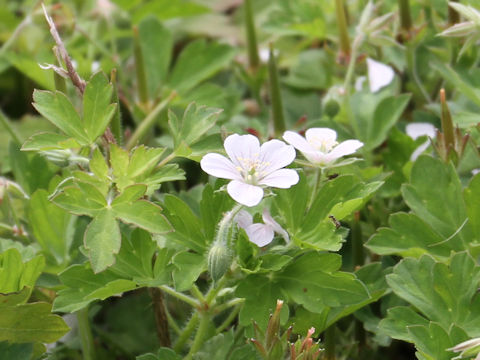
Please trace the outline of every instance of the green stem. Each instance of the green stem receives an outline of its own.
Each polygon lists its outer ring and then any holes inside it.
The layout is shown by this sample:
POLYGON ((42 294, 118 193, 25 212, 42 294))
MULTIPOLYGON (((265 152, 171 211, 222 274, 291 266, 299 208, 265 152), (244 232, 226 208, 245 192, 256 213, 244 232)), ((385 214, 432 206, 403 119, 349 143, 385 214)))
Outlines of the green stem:
POLYGON ((312 194, 310 200, 308 208, 311 208, 317 195, 322 179, 322 168, 317 168, 315 171, 314 177, 314 181, 312 194))
POLYGON ((111 72, 110 80, 113 86, 113 102, 118 104, 115 113, 111 122, 111 129, 114 136, 118 144, 121 145, 123 144, 123 133, 121 121, 121 112, 119 99, 118 94, 117 71, 114 67, 111 72))
POLYGON ((204 302, 205 300, 205 298, 203 294, 198 288, 196 285, 197 284, 193 284, 191 289, 190 290, 190 291, 194 297, 195 296, 198 301, 200 302, 204 302))
POLYGON ((167 319, 169 324, 172 329, 177 335, 181 335, 182 331, 176 321, 176 320, 171 314, 168 310, 168 306, 166 309, 166 311, 167 319))
POLYGON ((246 37, 249 62, 250 69, 254 71, 257 69, 260 63, 258 52, 258 49, 256 36, 254 18, 252 9, 251 0, 245 0, 244 5, 245 15, 244 13, 245 19, 246 37))
POLYGON ((206 334, 211 321, 210 317, 208 313, 202 313, 200 316, 200 322, 191 348, 190 349, 189 354, 188 352, 187 356, 183 359, 188 360, 192 359, 193 354, 195 354, 202 346, 203 345, 206 334))
POLYGON ((155 107, 145 118, 136 129, 127 143, 126 148, 128 150, 130 150, 140 142, 148 132, 153 127, 158 116, 167 106, 170 102, 176 95, 176 93, 174 90, 167 98, 155 106, 155 107))
POLYGON ((195 312, 190 319, 184 328, 181 334, 178 338, 176 343, 173 348, 175 352, 180 353, 184 347, 185 344, 188 340, 195 329, 199 321, 199 316, 198 312, 195 312))
POLYGON ((340 48, 341 52, 344 56, 349 57, 350 53, 350 41, 348 33, 348 28, 346 16, 345 11, 345 6, 343 0, 335 0, 336 14, 336 21, 338 25, 339 34, 340 48))
POLYGON ((410 40, 405 44, 406 48, 407 66, 411 77, 414 82, 427 102, 429 103, 432 101, 430 96, 423 86, 419 78, 416 67, 415 54, 415 47, 410 40))
POLYGON ((345 94, 344 98, 347 103, 351 92, 351 87, 353 80, 354 73, 356 62, 357 55, 361 45, 363 43, 364 37, 363 33, 359 33, 355 38, 352 46, 350 59, 345 78, 344 84, 345 94))
POLYGON ((324 359, 327 360, 335 360, 335 324, 332 324, 326 329, 324 334, 325 354, 324 359))
POLYGON ((144 64, 143 53, 141 48, 139 35, 138 28, 134 26, 133 30, 134 34, 133 40, 134 38, 134 50, 135 66, 137 82, 138 92, 139 97, 140 101, 143 105, 147 105, 149 99, 148 97, 147 80, 144 64))
POLYGON ((160 168, 169 162, 176 157, 176 156, 175 152, 173 152, 170 154, 161 161, 159 163, 156 167, 156 168, 160 168))
POLYGON ((398 0, 399 8, 400 21, 401 27, 404 33, 407 34, 410 32, 412 25, 409 0, 398 0))
POLYGON ((281 135, 286 130, 281 93, 277 67, 272 44, 270 44, 270 52, 268 64, 269 82, 270 98, 273 123, 274 135, 277 137, 281 135))
POLYGON ((243 298, 235 298, 233 299, 228 301, 215 307, 212 311, 216 314, 218 314, 231 307, 241 304, 245 302, 245 299, 243 298))
POLYGON ((149 288, 149 293, 152 299, 155 320, 157 333, 158 338, 160 346, 167 347, 171 347, 171 342, 170 338, 168 317, 163 294, 161 290, 157 288, 149 288))
POLYGON ((157 287, 169 295, 170 295, 190 305, 195 308, 196 308, 200 307, 200 303, 195 299, 189 296, 177 291, 174 289, 168 286, 164 285, 161 285, 157 287))
POLYGON ((20 138, 17 134, 6 115, 0 110, 0 122, 4 127, 9 134, 12 140, 19 145, 23 144, 20 138))
POLYGON ((237 305, 230 313, 226 319, 222 322, 216 330, 216 334, 220 334, 222 332, 234 321, 241 309, 241 305, 237 305))
POLYGON ((92 332, 91 330, 88 313, 88 306, 80 310, 76 313, 78 324, 79 332, 81 340, 83 357, 84 360, 95 360, 95 349, 92 332))

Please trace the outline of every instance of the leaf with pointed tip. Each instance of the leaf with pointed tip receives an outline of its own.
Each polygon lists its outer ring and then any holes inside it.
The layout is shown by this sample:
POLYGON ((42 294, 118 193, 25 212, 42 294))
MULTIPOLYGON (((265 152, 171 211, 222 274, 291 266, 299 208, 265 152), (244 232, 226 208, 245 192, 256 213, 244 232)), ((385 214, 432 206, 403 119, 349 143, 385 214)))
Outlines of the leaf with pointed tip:
POLYGON ((102 72, 98 72, 92 76, 86 85, 83 97, 83 126, 91 144, 100 136, 103 134, 115 112, 117 105, 111 103, 113 92, 113 86, 102 72))
POLYGON ((21 151, 44 151, 49 150, 79 148, 80 144, 74 139, 68 136, 55 133, 44 132, 35 134, 28 138, 22 146, 21 151))
POLYGON ((121 236, 119 227, 112 210, 110 209, 103 209, 97 214, 88 226, 84 235, 84 245, 88 252, 93 271, 96 273, 100 272, 104 270, 115 262, 115 255, 119 252, 121 244, 121 236))
POLYGON ((57 340, 67 333, 70 329, 66 324, 64 320, 59 316, 51 313, 51 305, 47 303, 43 303, 39 302, 6 307, 2 307, 0 319, 0 341, 6 341, 19 343, 38 342, 50 343, 57 340))
POLYGON ((112 210, 115 217, 128 224, 132 224, 153 233, 162 234, 172 231, 172 227, 164 215, 160 214, 162 209, 158 206, 146 200, 139 200, 132 202, 123 202, 115 204, 112 204, 112 210))
POLYGON ((33 105, 38 112, 61 130, 67 135, 78 141, 80 145, 85 145, 89 143, 89 139, 83 127, 83 125, 79 115, 68 98, 62 93, 57 91, 55 92, 35 90, 33 96, 34 101, 33 105))

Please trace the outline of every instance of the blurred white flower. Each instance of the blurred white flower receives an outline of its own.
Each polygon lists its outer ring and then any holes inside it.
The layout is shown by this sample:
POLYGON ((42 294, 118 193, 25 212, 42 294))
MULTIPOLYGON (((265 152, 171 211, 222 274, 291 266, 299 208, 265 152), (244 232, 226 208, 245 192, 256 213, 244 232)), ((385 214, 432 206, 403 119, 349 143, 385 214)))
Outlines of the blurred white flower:
POLYGON ((452 348, 446 349, 449 351, 457 352, 461 352, 460 356, 453 358, 456 359, 460 359, 473 356, 473 355, 477 355, 475 359, 476 360, 480 360, 480 338, 474 338, 469 340, 468 340, 458 344, 452 348))
POLYGON ((279 140, 271 140, 260 146, 258 138, 252 135, 243 135, 233 134, 225 139, 224 147, 229 158, 215 153, 209 153, 202 158, 200 163, 202 170, 213 176, 232 180, 227 186, 228 193, 235 201, 247 206, 255 206, 262 200, 264 193, 263 187, 289 188, 300 180, 296 170, 282 168, 292 163, 296 156, 294 148, 279 140))
POLYGON ((261 247, 268 245, 274 239, 274 233, 276 233, 283 237, 287 243, 290 241, 288 233, 272 218, 268 210, 269 209, 264 209, 262 215, 263 223, 253 223, 253 218, 251 214, 244 210, 241 211, 236 215, 235 220, 240 228, 244 229, 250 241, 261 247))
POLYGON ((382 88, 388 85, 393 81, 395 73, 391 67, 382 63, 381 63, 369 58, 366 59, 367 64, 368 78, 371 93, 374 93, 378 91, 382 88))
POLYGON ((307 160, 316 165, 322 166, 326 166, 334 162, 341 157, 352 154, 362 147, 363 143, 358 140, 347 140, 341 143, 336 142, 337 135, 334 130, 327 128, 311 128, 306 131, 305 138, 294 132, 290 131, 286 131, 283 136, 283 139, 301 152, 307 160))
POLYGON ((418 157, 421 154, 429 147, 430 143, 430 139, 434 139, 436 135, 435 127, 429 123, 411 123, 406 126, 406 132, 408 136, 415 140, 422 136, 428 136, 429 138, 426 142, 419 146, 412 154, 410 158, 411 161, 415 161, 418 157))

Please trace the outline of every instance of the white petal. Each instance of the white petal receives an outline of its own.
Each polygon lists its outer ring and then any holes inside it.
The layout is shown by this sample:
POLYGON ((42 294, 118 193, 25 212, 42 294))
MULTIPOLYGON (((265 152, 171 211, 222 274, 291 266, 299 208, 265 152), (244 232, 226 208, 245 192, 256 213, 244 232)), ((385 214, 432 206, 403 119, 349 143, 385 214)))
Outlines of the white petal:
POLYGON ((312 163, 314 164, 323 165, 327 164, 335 159, 329 158, 328 154, 326 154, 320 151, 316 150, 317 151, 307 152, 302 152, 306 159, 312 163))
POLYGON ((238 225, 241 228, 245 229, 249 226, 253 224, 253 218, 251 214, 244 210, 241 210, 235 217, 235 221, 238 225))
POLYGON ((366 78, 365 76, 361 76, 356 79, 354 87, 356 91, 361 91, 363 89, 363 85, 366 80, 366 78))
POLYGON ((274 220, 267 208, 265 208, 262 214, 262 218, 265 224, 271 227, 274 231, 276 233, 283 237, 284 239, 287 243, 290 241, 288 233, 274 220))
POLYGON ((332 129, 328 128, 310 128, 305 132, 307 142, 311 144, 314 144, 318 142, 335 142, 337 137, 336 131, 332 129))
POLYGON ((306 140, 306 139, 297 133, 290 131, 286 131, 283 136, 283 139, 294 147, 302 152, 315 151, 315 150, 306 140))
POLYGON ((335 160, 343 156, 349 155, 354 153, 357 149, 361 148, 364 144, 361 142, 357 140, 346 140, 335 147, 327 156, 327 158, 331 161, 335 160))
POLYGON ((262 247, 268 245, 272 241, 274 236, 274 232, 272 228, 268 226, 263 224, 258 223, 250 226, 245 230, 248 236, 250 241, 256 244, 257 246, 262 247))
POLYGON ((232 180, 227 186, 227 191, 232 198, 239 203, 250 207, 254 206, 260 203, 263 197, 263 190, 261 187, 248 184, 237 180, 232 180))
POLYGON ((428 148, 430 144, 430 140, 427 140, 427 141, 418 147, 411 155, 410 159, 411 161, 415 161, 418 157, 419 156, 428 148))
POLYGON ((224 147, 228 155, 235 165, 242 166, 241 159, 252 159, 260 154, 260 144, 258 138, 252 135, 242 135, 234 134, 229 136, 225 140, 224 147))
POLYGON ((282 168, 292 163, 295 158, 296 154, 294 147, 286 144, 282 141, 274 139, 276 140, 271 140, 263 144, 260 149, 260 160, 268 164, 265 168, 260 170, 268 174, 274 171, 282 168))
POLYGON ((415 140, 419 137, 423 136, 427 136, 431 138, 435 138, 436 134, 435 128, 432 124, 428 123, 411 123, 406 126, 406 132, 408 136, 415 140))
POLYGON ((291 169, 281 169, 273 172, 268 175, 260 180, 258 184, 279 188, 289 188, 293 185, 297 184, 299 180, 299 175, 295 170, 291 169))
POLYGON ((393 79, 395 74, 392 68, 389 66, 371 59, 367 57, 367 66, 369 83, 371 92, 374 93, 378 91, 385 86, 391 83, 393 79))
POLYGON ((200 165, 203 171, 204 171, 210 175, 220 178, 230 179, 235 180, 241 180, 241 176, 239 172, 231 161, 225 157, 219 154, 213 153, 209 153, 204 156, 200 162, 200 165))
POLYGON ((480 169, 474 169, 471 171, 472 175, 476 176, 474 175, 477 175, 479 172, 480 174, 480 169))

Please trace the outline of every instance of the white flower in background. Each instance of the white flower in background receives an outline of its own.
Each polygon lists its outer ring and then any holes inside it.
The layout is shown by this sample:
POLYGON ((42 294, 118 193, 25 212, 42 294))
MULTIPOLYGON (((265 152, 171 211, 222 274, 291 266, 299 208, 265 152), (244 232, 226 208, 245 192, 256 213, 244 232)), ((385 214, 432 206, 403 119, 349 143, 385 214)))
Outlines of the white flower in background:
POLYGON ((382 88, 388 85, 393 81, 395 73, 391 67, 382 63, 381 63, 369 58, 366 59, 367 64, 368 78, 371 93, 374 93, 378 91, 382 88))
POLYGON ((347 140, 341 143, 336 142, 337 135, 334 130, 327 128, 311 128, 306 131, 305 138, 294 132, 290 131, 286 131, 283 136, 284 140, 295 147, 297 149, 304 155, 307 160, 316 165, 322 166, 326 166, 332 163, 341 157, 352 154, 362 147, 363 143, 358 140, 347 140))
POLYGON ((455 359, 460 359, 470 357, 474 355, 477 355, 475 359, 476 360, 480 360, 480 338, 474 338, 469 340, 468 340, 456 345, 455 347, 447 349, 449 351, 458 352, 456 353, 461 352, 461 353, 458 357, 452 358, 455 359))
POLYGON ((242 210, 236 215, 235 220, 240 228, 244 229, 250 241, 261 247, 268 245, 274 239, 274 233, 276 233, 283 237, 287 243, 290 241, 288 233, 272 218, 268 210, 264 208, 262 215, 263 223, 253 223, 253 218, 251 214, 244 210, 242 210))
POLYGON ((212 152, 204 156, 200 163, 202 170, 213 176, 232 180, 227 186, 227 191, 234 200, 246 206, 255 206, 262 200, 264 193, 263 187, 289 188, 300 180, 295 169, 281 169, 293 162, 296 154, 294 148, 279 140, 271 140, 260 146, 258 138, 252 135, 244 135, 232 134, 225 139, 224 147, 229 158, 212 152))
POLYGON ((430 139, 434 139, 436 135, 435 127, 429 123, 411 123, 406 126, 406 132, 408 136, 415 140, 422 136, 428 136, 429 138, 426 142, 419 146, 412 154, 410 158, 411 161, 415 161, 418 157, 421 154, 429 147, 430 143, 430 139))

